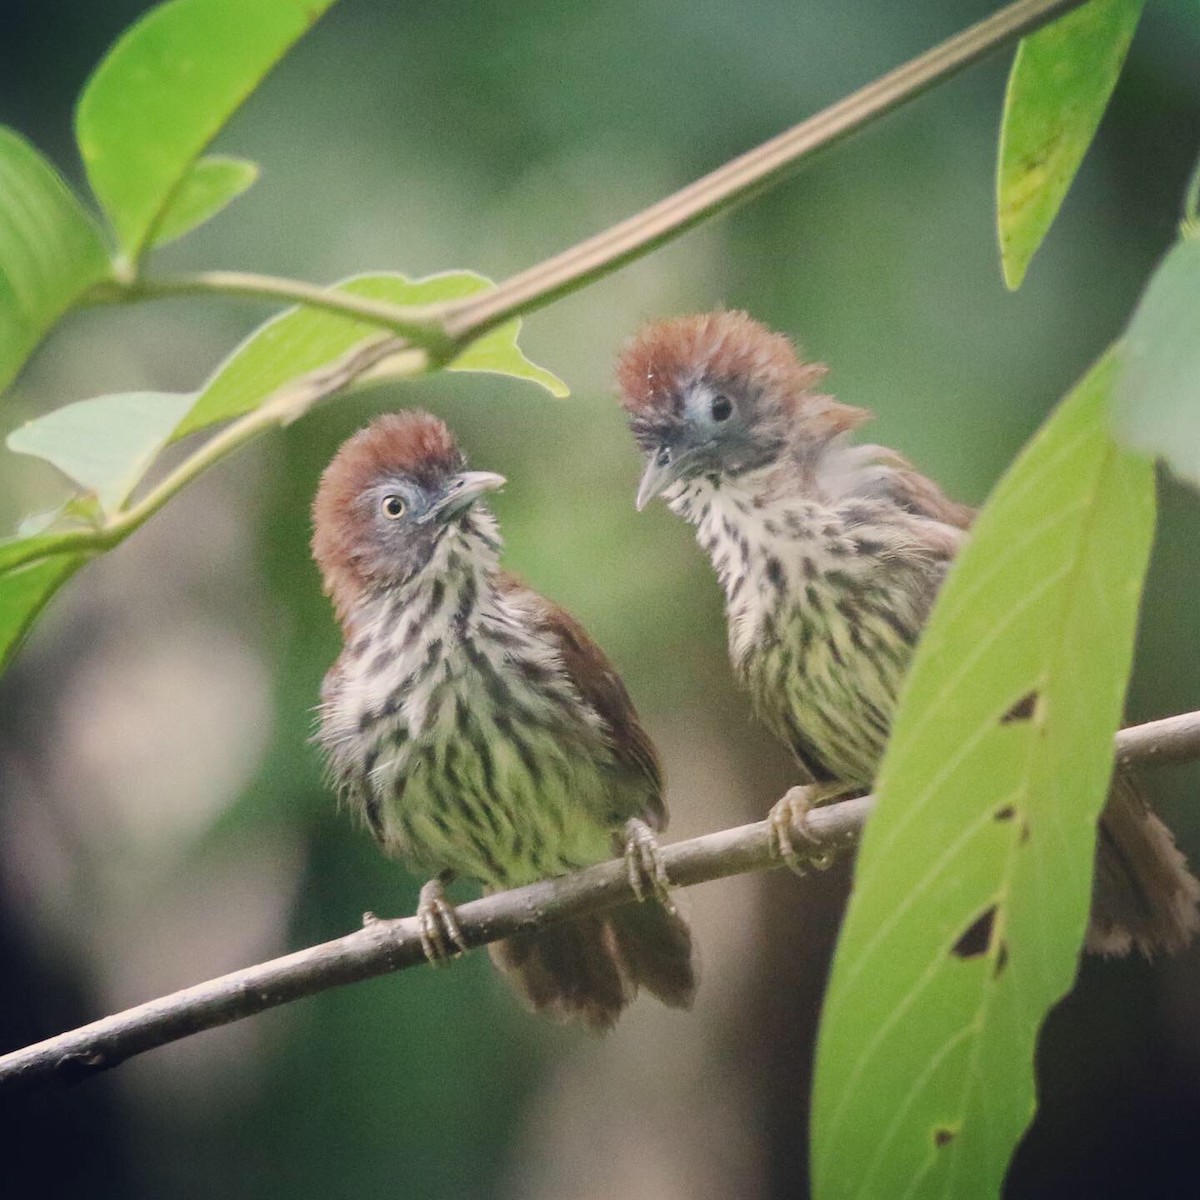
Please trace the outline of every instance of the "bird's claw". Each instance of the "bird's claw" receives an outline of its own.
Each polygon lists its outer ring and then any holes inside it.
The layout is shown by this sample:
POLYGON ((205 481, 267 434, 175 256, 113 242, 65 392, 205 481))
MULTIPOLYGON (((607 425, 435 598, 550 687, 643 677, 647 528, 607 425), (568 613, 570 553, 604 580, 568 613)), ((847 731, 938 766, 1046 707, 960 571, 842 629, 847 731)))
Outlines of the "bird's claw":
POLYGON ((669 895, 670 883, 660 849, 654 833, 645 822, 637 818, 632 818, 625 824, 624 835, 625 839, 624 856, 628 878, 637 900, 642 903, 649 897, 656 900, 670 910, 675 909, 669 895))
POLYGON ((434 966, 442 965, 446 960, 463 954, 468 948, 454 909, 446 898, 442 881, 435 878, 424 884, 420 891, 417 912, 421 943, 426 959, 434 966))
POLYGON ((841 794, 843 789, 821 784, 793 787, 773 806, 767 818, 769 846, 772 856, 781 859, 788 868, 802 877, 809 865, 823 871, 829 869, 835 858, 835 850, 815 837, 807 827, 808 816, 812 808, 841 794), (797 838, 807 844, 802 853, 795 845, 797 838))

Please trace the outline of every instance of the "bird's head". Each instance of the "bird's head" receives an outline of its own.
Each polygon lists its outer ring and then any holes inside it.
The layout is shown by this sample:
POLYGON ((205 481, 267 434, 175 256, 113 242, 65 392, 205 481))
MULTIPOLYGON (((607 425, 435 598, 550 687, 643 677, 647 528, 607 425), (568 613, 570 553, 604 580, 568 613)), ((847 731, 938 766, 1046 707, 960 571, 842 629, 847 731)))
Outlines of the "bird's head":
POLYGON ((429 564, 443 538, 472 531, 495 546, 494 530, 477 526, 480 515, 474 510, 480 497, 504 484, 504 476, 466 469, 466 460, 445 423, 427 413, 412 411, 382 415, 346 441, 323 473, 313 505, 312 553, 341 620, 365 594, 406 584, 429 564))
POLYGON ((706 476, 719 483, 772 464, 799 445, 819 446, 866 420, 866 411, 846 406, 815 390, 827 370, 820 364, 803 362, 788 338, 770 331, 740 311, 725 311, 650 322, 638 332, 617 361, 617 380, 633 433, 647 460, 637 498, 638 509, 675 483, 706 476))

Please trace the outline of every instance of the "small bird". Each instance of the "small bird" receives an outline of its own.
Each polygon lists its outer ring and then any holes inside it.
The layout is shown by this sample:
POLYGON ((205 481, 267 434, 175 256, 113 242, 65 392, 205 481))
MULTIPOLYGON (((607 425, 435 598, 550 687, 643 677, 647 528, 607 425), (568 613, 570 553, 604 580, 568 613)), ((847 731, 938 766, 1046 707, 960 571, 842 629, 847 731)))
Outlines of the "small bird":
POLYGON ((670 902, 654 835, 666 826, 661 764, 619 676, 576 619, 499 568, 501 543, 496 521, 481 498, 506 482, 501 475, 469 469, 446 424, 424 412, 384 414, 343 444, 321 478, 314 504, 312 550, 344 635, 344 648, 323 682, 318 737, 339 790, 385 851, 434 876, 422 889, 418 913, 426 956, 435 962, 467 947, 443 886, 459 874, 494 892, 597 863, 623 849, 639 903, 504 940, 489 947, 493 960, 532 1008, 600 1030, 610 1028, 641 986, 672 1007, 689 1007, 696 987, 689 929, 670 902))
MULTIPOLYGON (((917 641, 952 560, 967 538, 974 510, 953 501, 897 453, 879 445, 852 445, 848 436, 871 416, 818 390, 827 368, 801 360, 790 341, 734 310, 653 322, 640 331, 618 359, 617 379, 634 437, 648 459, 636 499, 639 510, 660 493, 673 510, 694 526, 724 588, 732 667, 764 722, 790 748, 809 786, 790 790, 769 816, 773 850, 794 866, 799 862, 792 839, 813 804, 870 788, 882 759, 893 711, 917 641)), ((1129 772, 1117 770, 1100 826, 1088 949, 1106 954, 1174 952, 1187 945, 1198 928, 1200 889, 1164 825, 1149 809, 1129 772)))

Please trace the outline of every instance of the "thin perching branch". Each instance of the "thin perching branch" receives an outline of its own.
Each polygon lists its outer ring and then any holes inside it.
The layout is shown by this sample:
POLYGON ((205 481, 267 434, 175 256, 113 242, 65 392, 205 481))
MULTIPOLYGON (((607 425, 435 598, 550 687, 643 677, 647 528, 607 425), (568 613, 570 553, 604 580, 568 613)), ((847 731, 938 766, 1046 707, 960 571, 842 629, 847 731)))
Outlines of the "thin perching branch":
MULTIPOLYGON (((145 1051, 324 990, 425 963, 416 918, 384 920, 367 915, 362 928, 346 936, 210 980, 0 1057, 0 1091, 75 1082, 145 1051)), ((568 875, 495 894, 458 906, 457 913, 466 943, 473 948, 518 932, 530 932, 563 920, 635 901, 624 861, 613 860, 568 875)), ((673 886, 683 887, 781 865, 769 849, 767 824, 764 820, 662 847, 664 863, 673 886)), ((1193 712, 1122 730, 1116 738, 1116 758, 1120 764, 1152 765, 1200 759, 1200 712, 1193 712)), ((854 844, 875 801, 869 796, 844 800, 810 812, 805 831, 811 841, 796 839, 813 857, 854 844)))

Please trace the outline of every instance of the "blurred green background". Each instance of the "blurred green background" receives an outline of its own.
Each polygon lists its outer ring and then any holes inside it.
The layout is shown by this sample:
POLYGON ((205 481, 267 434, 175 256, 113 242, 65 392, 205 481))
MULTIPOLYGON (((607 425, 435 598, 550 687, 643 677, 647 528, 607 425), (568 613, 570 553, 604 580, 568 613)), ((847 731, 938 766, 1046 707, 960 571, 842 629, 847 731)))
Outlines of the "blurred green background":
MULTIPOLYGON (((411 912, 419 881, 386 860, 335 806, 308 738, 320 679, 337 650, 334 626, 307 551, 309 502, 320 470, 341 440, 379 408, 421 404, 447 418, 478 466, 504 471, 511 484, 497 502, 512 567, 579 616, 618 664, 667 762, 675 837, 758 818, 790 782, 787 755, 754 725, 728 674, 718 588, 688 529, 660 507, 633 513, 638 463, 612 395, 611 358, 643 317, 740 305, 829 363, 838 396, 878 412, 874 436, 901 449, 957 496, 977 503, 1058 397, 1121 327, 1155 261, 1170 243, 1200 136, 1200 10, 1186 0, 1151 3, 1099 138, 1021 293, 1005 293, 996 257, 991 191, 1006 55, 976 68, 816 162, 767 196, 526 322, 524 348, 572 386, 566 402, 512 381, 467 375, 341 400, 220 466, 59 597, 0 686, 0 1037, 7 1048, 272 955, 352 930, 364 912, 411 912)), ((504 991, 483 957, 342 989, 153 1053, 77 1088, 0 1106, 0 1177, 49 1196, 154 1197, 799 1197, 807 1194, 807 1101, 816 1015, 849 877, 845 866, 815 878, 747 877, 695 888, 685 899, 702 950, 703 988, 694 1013, 676 1015, 644 1000, 602 1041, 532 1019, 504 991)), ((343 0, 268 80, 216 145, 262 162, 264 179, 227 214, 155 260, 157 270, 233 267, 327 281, 361 270, 474 268, 499 279, 646 205, 990 11, 976 0, 676 2, 414 4, 343 0)), ((1200 1094, 1200 950, 1168 963, 1085 962, 1077 990, 1052 1017, 1040 1051, 1043 1105, 1009 1179, 1011 1197, 1193 1195, 1200 1094)), ((246 303, 183 300, 71 316, 2 401, 0 432, 66 401, 117 389, 191 390, 268 310, 246 303)), ((70 135, 71 101, 107 45, 146 6, 136 0, 7 0, 0 9, 0 115, 81 179, 70 135)), ((1168 479, 1129 710, 1135 721, 1200 707, 1200 503, 1168 479)), ((37 462, 0 458, 0 529, 59 498, 63 484, 37 462)), ((1149 787, 1195 864, 1200 863, 1200 769, 1159 771, 1149 787)))

